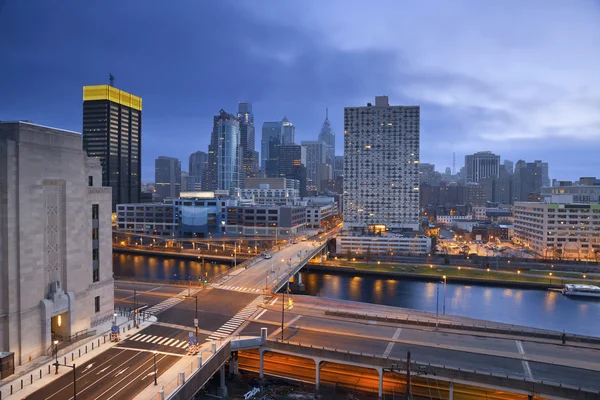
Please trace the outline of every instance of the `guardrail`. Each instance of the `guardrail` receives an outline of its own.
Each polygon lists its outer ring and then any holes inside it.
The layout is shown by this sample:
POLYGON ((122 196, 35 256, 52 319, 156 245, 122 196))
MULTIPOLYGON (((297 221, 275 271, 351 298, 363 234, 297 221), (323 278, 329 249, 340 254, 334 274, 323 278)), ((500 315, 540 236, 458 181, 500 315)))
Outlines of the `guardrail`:
POLYGON ((305 265, 314 257, 321 251, 324 244, 321 244, 313 250, 306 254, 309 254, 303 258, 294 266, 290 266, 290 271, 288 271, 284 278, 277 281, 271 285, 271 292, 277 292, 285 283, 289 281, 296 271, 299 265, 301 269, 305 265))
POLYGON ((194 398, 195 394, 201 389, 220 367, 229 359, 231 350, 231 345, 229 341, 227 341, 205 362, 197 369, 178 387, 166 398, 169 400, 188 400, 194 398))

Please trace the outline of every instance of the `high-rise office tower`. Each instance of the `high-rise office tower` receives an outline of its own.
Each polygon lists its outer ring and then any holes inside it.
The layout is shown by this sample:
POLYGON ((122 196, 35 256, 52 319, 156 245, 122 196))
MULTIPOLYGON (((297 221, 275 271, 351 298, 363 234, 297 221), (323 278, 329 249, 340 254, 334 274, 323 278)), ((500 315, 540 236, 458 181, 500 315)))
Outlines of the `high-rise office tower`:
POLYGON ((319 141, 325 142, 327 147, 326 158, 325 163, 334 166, 335 154, 335 135, 331 127, 331 124, 328 118, 328 109, 326 109, 326 118, 324 122, 318 137, 319 141))
POLYGON ((252 107, 251 103, 243 102, 239 104, 237 117, 239 122, 240 130, 240 144, 242 148, 242 163, 243 177, 255 177, 258 173, 258 152, 255 151, 255 134, 254 117, 252 111, 252 107))
POLYGON ((244 179, 242 171, 242 147, 240 143, 240 125, 238 120, 232 115, 222 112, 217 125, 217 190, 229 190, 233 188, 244 188, 243 183, 244 179))
POLYGON ((327 145, 324 141, 302 141, 301 144, 305 149, 306 153, 306 188, 307 192, 316 192, 320 183, 317 179, 317 166, 320 164, 326 164, 327 154, 327 145))
POLYGON ((83 148, 90 157, 99 158, 102 166, 102 185, 112 187, 112 211, 116 211, 116 204, 139 203, 141 191, 141 150, 142 128, 142 99, 136 96, 108 85, 83 86, 83 148))
POLYGON ((344 227, 351 230, 369 228, 376 225, 394 230, 401 229, 417 230, 419 226, 419 174, 420 106, 390 106, 387 96, 377 96, 374 107, 371 103, 362 107, 345 107, 344 115, 344 227))
POLYGON ((155 161, 155 188, 158 196, 163 199, 175 199, 179 198, 181 187, 181 163, 179 159, 165 156, 159 156, 155 161))
POLYGON ((485 151, 481 152, 478 152, 472 155, 466 155, 465 160, 466 182, 469 183, 471 182, 476 183, 483 179, 490 178, 499 178, 500 164, 500 156, 495 154, 490 151, 485 151))
POLYGON ((333 178, 337 180, 338 176, 343 176, 344 172, 344 157, 343 155, 341 156, 335 156, 334 160, 333 171, 333 178))
POLYGON ((547 187, 548 177, 548 163, 545 163, 540 160, 536 160, 531 163, 525 162, 524 160, 520 160, 516 163, 513 178, 514 189, 513 191, 514 201, 529 201, 530 197, 538 198, 542 187, 547 187))
POLYGON ((281 122, 264 122, 262 128, 261 151, 261 171, 269 176, 276 176, 276 162, 273 168, 268 165, 270 160, 276 160, 278 156, 277 154, 273 154, 273 158, 271 158, 271 149, 278 149, 278 147, 281 143, 282 127, 281 122), (270 169, 274 170, 269 174, 270 169))
MULTIPOLYGON (((208 153, 207 178, 202 190, 212 191, 220 189, 219 183, 219 179, 224 180, 227 174, 219 176, 219 161, 224 174, 225 169, 232 171, 231 165, 233 154, 236 154, 237 166, 235 170, 235 180, 237 187, 243 187, 243 178, 240 183, 240 176, 237 167, 241 168, 242 156, 243 158, 241 144, 240 125, 237 117, 221 109, 218 115, 213 116, 213 128, 211 134, 211 141, 208 148, 208 153), (232 133, 233 137, 229 136, 228 143, 220 143, 220 134, 225 134, 228 132, 232 133), (233 153, 232 146, 235 144, 229 140, 235 140, 236 151, 233 153), (219 148, 225 153, 219 154, 219 148), (223 159, 227 154, 228 160, 223 159), (229 128, 223 128, 221 127, 229 126, 229 128), (226 163, 229 167, 225 168, 226 163)), ((232 178, 231 173, 228 177, 232 178)))
POLYGON ((503 162, 504 168, 505 166, 504 170, 507 174, 512 175, 514 171, 514 164, 512 161, 508 160, 504 160, 503 162))
POLYGON ((208 154, 202 151, 198 151, 193 153, 189 157, 189 169, 188 186, 185 190, 198 191, 202 190, 203 181, 205 181, 206 177, 208 161, 208 154))
POLYGON ((306 150, 301 145, 291 144, 289 145, 281 145, 279 149, 278 176, 290 179, 298 180, 300 184, 299 190, 301 198, 306 196, 306 150))
POLYGON ((295 144, 295 127, 285 116, 281 122, 281 141, 282 145, 295 144))

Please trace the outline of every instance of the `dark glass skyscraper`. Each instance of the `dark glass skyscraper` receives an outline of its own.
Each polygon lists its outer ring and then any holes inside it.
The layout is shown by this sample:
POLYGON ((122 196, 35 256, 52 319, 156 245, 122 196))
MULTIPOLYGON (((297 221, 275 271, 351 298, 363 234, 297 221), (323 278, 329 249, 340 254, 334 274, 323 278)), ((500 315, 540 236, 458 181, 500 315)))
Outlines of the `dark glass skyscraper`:
POLYGON ((240 144, 242 148, 242 181, 244 177, 255 177, 258 173, 258 152, 255 151, 255 134, 254 117, 252 111, 252 103, 242 102, 239 104, 237 117, 239 122, 240 132, 240 144))
POLYGON ((129 93, 120 90, 108 85, 83 86, 83 148, 89 156, 99 158, 102 166, 102 185, 112 187, 112 208, 114 213, 117 204, 140 203, 141 183, 141 141, 142 119, 142 99, 129 93))
POLYGON ((156 192, 160 197, 162 199, 175 199, 179 198, 181 190, 181 163, 179 159, 165 156, 159 156, 155 161, 155 184, 156 192))
POLYGON ((187 188, 181 188, 184 190, 198 191, 202 189, 203 182, 207 179, 206 175, 207 173, 208 157, 206 152, 201 151, 197 151, 189 156, 189 172, 188 183, 189 183, 187 188))

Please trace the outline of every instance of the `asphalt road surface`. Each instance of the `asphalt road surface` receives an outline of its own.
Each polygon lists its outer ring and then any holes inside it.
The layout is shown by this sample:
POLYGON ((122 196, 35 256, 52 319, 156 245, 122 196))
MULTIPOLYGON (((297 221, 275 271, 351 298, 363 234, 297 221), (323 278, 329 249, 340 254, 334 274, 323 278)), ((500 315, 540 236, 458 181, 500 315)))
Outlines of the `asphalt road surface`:
MULTIPOLYGON (((76 386, 78 399, 100 399, 104 400, 117 399, 132 399, 154 379, 154 354, 150 352, 115 348, 111 348, 97 356, 88 362, 76 367, 77 375, 76 386)), ((38 400, 42 399, 53 400, 66 400, 73 399, 73 374, 70 372, 30 395, 26 399, 38 400)), ((177 361, 180 357, 164 354, 156 354, 156 369, 159 376, 177 361)), ((59 367, 63 369, 68 367, 59 367)))

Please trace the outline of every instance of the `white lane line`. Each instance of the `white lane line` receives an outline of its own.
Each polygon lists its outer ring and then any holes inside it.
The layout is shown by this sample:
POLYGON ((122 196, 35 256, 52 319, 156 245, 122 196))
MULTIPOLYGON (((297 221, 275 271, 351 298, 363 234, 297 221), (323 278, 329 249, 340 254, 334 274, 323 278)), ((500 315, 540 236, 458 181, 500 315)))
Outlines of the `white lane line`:
POLYGON ((276 298, 270 303, 271 307, 272 305, 276 305, 275 304, 278 300, 278 298, 276 298))
POLYGON ((257 320, 261 317, 266 313, 267 309, 264 309, 262 312, 257 315, 254 319, 257 320))
MULTIPOLYGON (((384 352, 383 357, 388 357, 395 343, 396 342, 389 342, 387 347, 385 351, 384 352)), ((398 328, 391 339, 396 340, 399 336, 402 330, 402 328, 398 328)))
MULTIPOLYGON (((532 372, 529 364, 527 360, 522 360, 522 363, 526 377, 529 379, 533 379, 532 372)), ((522 343, 520 340, 516 340, 516 345, 519 353, 523 356, 525 356, 525 352, 523 348, 522 343)))

